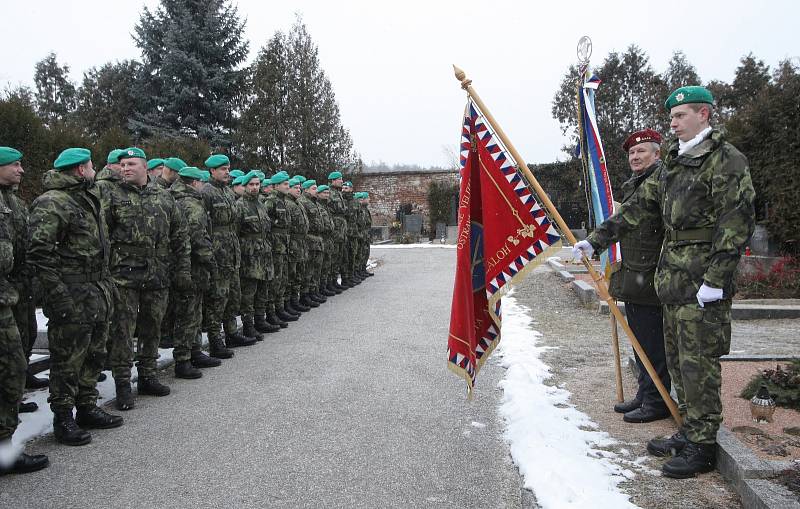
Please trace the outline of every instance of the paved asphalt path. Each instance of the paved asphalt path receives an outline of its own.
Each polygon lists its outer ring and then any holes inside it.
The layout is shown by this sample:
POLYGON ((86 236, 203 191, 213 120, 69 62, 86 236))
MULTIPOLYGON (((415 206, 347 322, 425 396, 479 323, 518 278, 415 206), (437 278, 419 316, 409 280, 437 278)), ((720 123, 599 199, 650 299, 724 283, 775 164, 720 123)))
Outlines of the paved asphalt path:
POLYGON ((35 474, 0 477, 0 507, 16 508, 85 507, 141 508, 326 507, 520 507, 520 481, 501 436, 502 426, 496 412, 500 392, 496 387, 503 370, 489 361, 482 372, 474 401, 466 402, 464 383, 446 369, 445 356, 455 249, 373 249, 373 257, 381 261, 374 277, 311 311, 285 330, 252 347, 236 349, 236 356, 218 368, 204 370, 202 380, 176 380, 169 369, 160 377, 173 388, 170 397, 137 397, 135 410, 124 413, 125 426, 114 430, 96 430, 91 445, 73 448, 59 445, 49 435, 29 445, 29 452, 49 454, 51 467, 35 474))

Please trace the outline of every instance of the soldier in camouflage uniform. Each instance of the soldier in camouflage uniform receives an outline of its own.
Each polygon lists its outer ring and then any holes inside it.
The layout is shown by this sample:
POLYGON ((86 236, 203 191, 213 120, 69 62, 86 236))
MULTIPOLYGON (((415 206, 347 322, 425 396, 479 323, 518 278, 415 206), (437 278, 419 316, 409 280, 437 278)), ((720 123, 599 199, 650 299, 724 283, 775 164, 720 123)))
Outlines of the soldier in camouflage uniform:
MULTIPOLYGON (((11 438, 18 425, 18 412, 24 389, 27 362, 19 329, 15 321, 12 308, 18 303, 19 296, 13 284, 8 281, 7 276, 16 265, 15 254, 18 242, 13 226, 13 211, 7 204, 0 202, 0 474, 32 472, 44 468, 48 465, 48 457, 41 455, 33 456, 22 453, 13 446, 11 438)), ((7 187, 18 185, 24 172, 20 162, 22 155, 19 151, 9 147, 0 147, 0 186, 7 187)))
POLYGON ((96 173, 94 180, 95 184, 111 179, 112 180, 118 179, 121 168, 119 157, 123 151, 122 149, 112 149, 107 156, 107 162, 103 169, 96 173))
POLYGON ((360 192, 361 196, 359 200, 360 210, 359 235, 359 246, 357 258, 358 262, 356 266, 357 274, 363 279, 375 275, 366 269, 369 258, 370 250, 370 232, 372 224, 371 215, 369 211, 369 196, 368 192, 360 192))
POLYGON ((114 428, 122 425, 123 418, 109 414, 97 407, 97 378, 103 366, 109 332, 109 324, 113 311, 115 287, 108 269, 111 249, 109 234, 100 201, 90 186, 95 174, 88 149, 74 148, 63 151, 43 178, 44 193, 33 202, 31 208, 27 262, 41 284, 44 314, 48 317, 48 339, 50 355, 50 405, 54 415, 54 435, 59 442, 69 445, 83 445, 91 442, 91 435, 82 428, 114 428), (76 418, 72 413, 73 407, 77 407, 76 418))
POLYGON ((329 282, 329 287, 335 291, 340 292, 352 287, 352 285, 348 285, 345 280, 346 268, 346 256, 345 252, 348 227, 347 218, 347 207, 343 197, 341 189, 343 184, 342 173, 335 171, 328 175, 330 196, 328 200, 328 208, 333 218, 335 226, 334 233, 334 249, 332 257, 332 272, 329 282), (341 284, 337 280, 339 275, 342 279, 341 284))
POLYGON ((208 335, 211 356, 224 359, 232 357, 233 353, 228 347, 250 346, 256 342, 256 338, 243 336, 238 330, 235 318, 239 313, 240 291, 239 273, 241 260, 241 254, 238 236, 242 217, 237 212, 236 197, 228 184, 230 163, 229 157, 217 153, 206 160, 205 165, 210 169, 211 179, 202 189, 205 205, 210 215, 213 246, 218 270, 216 279, 212 282, 204 299, 204 328, 208 335), (223 340, 222 331, 226 334, 223 340))
POLYGON ((287 312, 285 299, 288 283, 288 256, 290 241, 290 232, 291 220, 286 202, 289 189, 289 175, 282 171, 275 174, 271 179, 274 188, 267 198, 265 204, 272 223, 271 233, 273 253, 274 278, 273 283, 270 287, 270 298, 267 311, 267 318, 270 323, 285 327, 287 322, 298 320, 298 315, 287 312))
MULTIPOLYGON (((158 181, 162 176, 165 166, 165 160, 161 158, 155 158, 147 161, 147 173, 150 180, 158 181)), ((165 185, 159 182, 159 184, 168 189, 169 185, 165 185)))
POLYGON ((114 187, 104 188, 100 195, 108 225, 111 242, 111 255, 110 268, 117 290, 114 307, 116 320, 112 323, 110 347, 108 356, 116 386, 116 407, 121 410, 130 410, 134 405, 130 382, 134 356, 133 339, 138 320, 139 324, 136 353, 139 394, 167 396, 171 389, 158 381, 156 365, 162 320, 165 313, 170 286, 181 292, 192 290, 189 240, 185 221, 172 196, 153 181, 149 181, 146 170, 146 156, 140 148, 130 147, 120 156, 122 181, 114 187))
POLYGON ((740 256, 754 229, 754 192, 746 158, 726 140, 721 132, 709 127, 713 98, 707 89, 693 86, 678 88, 665 102, 671 117, 671 128, 678 138, 669 148, 662 168, 649 177, 620 209, 574 249, 578 255, 605 248, 644 222, 660 217, 665 228, 665 238, 655 275, 656 291, 663 305, 663 323, 668 366, 684 422, 679 432, 667 439, 653 439, 648 444, 648 452, 660 456, 678 454, 663 465, 663 473, 669 477, 684 478, 714 469, 716 454, 716 435, 721 419, 720 385, 721 381, 719 357, 729 352, 731 328, 731 300, 735 292, 735 275, 740 256))
POLYGON ((358 236, 358 224, 359 206, 354 197, 352 182, 348 181, 343 184, 342 193, 346 207, 346 215, 348 227, 345 243, 345 274, 341 277, 345 282, 351 286, 356 286, 364 280, 355 274, 355 270, 358 236))
POLYGON ((317 189, 316 180, 307 180, 301 184, 303 192, 298 201, 304 208, 309 224, 309 229, 307 237, 307 259, 304 272, 305 277, 301 299, 301 303, 308 305, 312 302, 319 304, 326 302, 326 297, 319 293, 324 255, 324 249, 323 238, 326 234, 326 228, 325 219, 321 210, 322 206, 316 198, 317 189))
POLYGON ((197 368, 217 367, 221 364, 220 360, 206 355, 201 351, 200 332, 202 318, 203 296, 209 289, 211 282, 217 278, 217 269, 211 237, 211 225, 200 191, 204 185, 202 181, 203 172, 197 168, 186 166, 185 162, 178 173, 179 177, 171 186, 169 190, 186 222, 191 253, 191 264, 192 288, 186 292, 174 287, 170 292, 170 300, 173 304, 175 312, 172 327, 167 333, 174 343, 175 377, 190 379, 200 378, 202 374, 197 368))
MULTIPOLYGON (((239 237, 242 256, 240 275, 242 289, 241 312, 244 335, 255 337, 259 340, 263 339, 260 332, 277 332, 281 327, 264 322, 265 308, 256 309, 257 295, 264 295, 268 290, 268 282, 274 278, 272 258, 272 248, 269 241, 271 221, 266 207, 260 200, 261 179, 252 171, 240 178, 246 192, 237 202, 238 214, 243 218, 239 237), (259 328, 256 327, 256 316, 259 321, 259 328)), ((263 298, 258 301, 260 306, 266 306, 263 298)))
POLYGON ((323 245, 323 254, 322 263, 320 271, 320 285, 319 293, 326 297, 332 297, 342 292, 336 291, 331 287, 330 282, 334 277, 333 260, 335 245, 336 227, 329 207, 330 193, 330 189, 328 185, 318 185, 316 192, 317 202, 324 230, 322 237, 323 245))
MULTIPOLYGON (((300 302, 299 298, 304 282, 304 268, 307 257, 306 240, 308 229, 308 218, 302 205, 298 201, 301 194, 301 186, 303 179, 296 176, 289 181, 290 188, 286 201, 291 223, 290 230, 290 243, 288 261, 288 286, 286 296, 288 301, 287 309, 290 313, 294 312, 298 314, 309 311, 311 307, 300 302)), ((320 305, 315 302, 313 307, 320 305)))

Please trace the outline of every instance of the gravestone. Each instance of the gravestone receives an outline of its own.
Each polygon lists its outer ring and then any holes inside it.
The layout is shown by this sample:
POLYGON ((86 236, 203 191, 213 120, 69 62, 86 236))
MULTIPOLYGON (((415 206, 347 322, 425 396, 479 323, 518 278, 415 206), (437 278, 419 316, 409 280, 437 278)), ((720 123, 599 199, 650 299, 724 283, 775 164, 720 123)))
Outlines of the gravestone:
POLYGON ((422 215, 418 214, 409 214, 403 216, 403 232, 408 233, 414 235, 420 235, 422 228, 423 223, 423 219, 422 215))

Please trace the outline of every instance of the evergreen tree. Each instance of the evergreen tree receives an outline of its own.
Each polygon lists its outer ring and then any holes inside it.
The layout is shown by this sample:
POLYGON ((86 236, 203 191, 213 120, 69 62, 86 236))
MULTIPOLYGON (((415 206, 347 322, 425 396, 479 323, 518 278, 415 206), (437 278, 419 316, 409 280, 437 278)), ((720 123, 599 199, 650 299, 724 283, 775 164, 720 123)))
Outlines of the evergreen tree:
POLYGON ((53 125, 58 122, 64 122, 75 109, 76 99, 76 88, 68 78, 69 72, 69 65, 59 66, 55 52, 51 52, 43 59, 36 63, 34 79, 36 87, 36 105, 38 114, 47 125, 53 125))
POLYGON ((125 61, 116 63, 108 63, 98 68, 93 68, 84 73, 84 79, 77 95, 78 101, 77 120, 81 128, 94 138, 103 137, 107 131, 114 130, 124 132, 127 128, 129 119, 133 117, 136 104, 136 97, 133 88, 137 77, 139 64, 134 61, 125 61))
POLYGON ((143 53, 137 93, 143 100, 130 126, 139 138, 159 134, 176 137, 183 135, 194 136, 211 141, 212 145, 222 148, 230 145, 231 130, 236 126, 236 113, 247 72, 240 68, 247 58, 249 44, 244 38, 245 21, 240 20, 237 8, 227 0, 162 0, 155 12, 145 7, 135 28, 134 40, 143 53))
POLYGON ((680 87, 701 84, 701 80, 696 71, 696 69, 687 59, 685 54, 681 51, 675 51, 668 64, 667 69, 663 75, 663 81, 666 85, 664 97, 666 98, 671 92, 680 87))

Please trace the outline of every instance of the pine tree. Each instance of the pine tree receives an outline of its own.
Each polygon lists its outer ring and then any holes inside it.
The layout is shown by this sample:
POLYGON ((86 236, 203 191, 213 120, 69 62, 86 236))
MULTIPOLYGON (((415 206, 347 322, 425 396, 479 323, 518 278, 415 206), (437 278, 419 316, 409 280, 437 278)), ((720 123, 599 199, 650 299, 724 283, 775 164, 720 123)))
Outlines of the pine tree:
POLYGON ((669 61, 667 69, 663 75, 663 80, 666 85, 665 98, 676 89, 684 86, 697 85, 701 84, 701 80, 697 73, 696 69, 688 60, 682 51, 675 51, 669 61))
POLYGON ((103 137, 107 131, 116 130, 123 132, 127 130, 128 122, 134 115, 136 103, 136 97, 133 86, 138 74, 139 63, 132 61, 123 61, 116 63, 108 63, 98 68, 93 68, 85 72, 83 82, 77 94, 77 122, 84 131, 94 138, 103 137))
POLYGON ((142 64, 137 93, 143 100, 130 126, 139 138, 159 134, 171 136, 192 136, 211 141, 212 145, 222 148, 230 145, 231 130, 236 126, 236 113, 247 72, 240 67, 247 58, 249 45, 244 38, 245 21, 240 20, 237 8, 228 0, 162 0, 155 12, 145 7, 135 28, 134 40, 142 52, 142 64))
POLYGON ((69 65, 59 66, 55 52, 51 52, 43 59, 36 63, 34 79, 36 87, 36 102, 37 112, 46 125, 50 126, 60 122, 65 122, 70 114, 74 111, 76 103, 76 88, 68 78, 69 72, 69 65))

